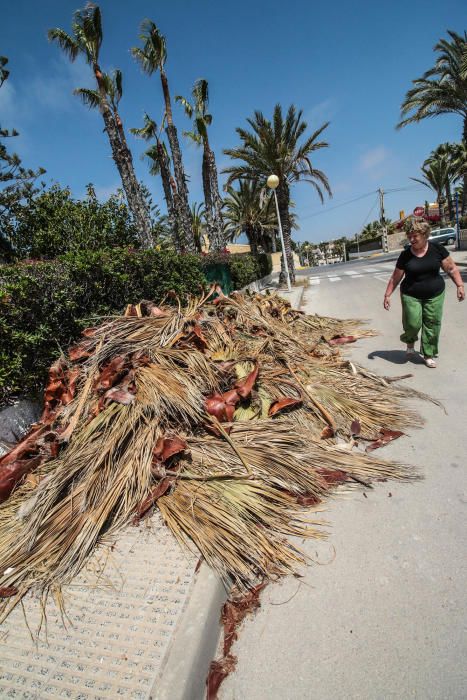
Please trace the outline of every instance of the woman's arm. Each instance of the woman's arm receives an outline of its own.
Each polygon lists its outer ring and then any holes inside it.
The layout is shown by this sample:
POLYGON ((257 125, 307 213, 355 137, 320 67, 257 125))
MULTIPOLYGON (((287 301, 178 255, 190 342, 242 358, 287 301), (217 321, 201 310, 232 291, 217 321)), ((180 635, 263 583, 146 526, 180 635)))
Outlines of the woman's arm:
POLYGON ((463 301, 465 298, 465 291, 464 286, 460 272, 458 268, 451 257, 449 256, 440 262, 443 269, 451 278, 456 285, 457 289, 457 297, 459 301, 463 301))
POLYGON ((389 310, 390 306, 390 297, 394 291, 397 287, 404 276, 404 271, 396 267, 393 272, 389 281, 385 292, 383 305, 386 310, 389 310))

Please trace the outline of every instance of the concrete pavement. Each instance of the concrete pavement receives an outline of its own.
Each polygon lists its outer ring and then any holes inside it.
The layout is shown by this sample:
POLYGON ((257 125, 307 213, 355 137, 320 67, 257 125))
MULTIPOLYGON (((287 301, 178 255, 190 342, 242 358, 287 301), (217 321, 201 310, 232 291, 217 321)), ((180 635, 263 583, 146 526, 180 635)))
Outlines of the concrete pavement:
MULTIPOLYGON (((221 685, 221 700, 311 699, 328 700, 407 698, 456 700, 467 697, 467 561, 465 555, 467 543, 467 494, 465 437, 467 381, 466 321, 467 303, 457 302, 454 285, 448 280, 439 367, 434 371, 419 363, 406 363, 400 342, 400 303, 395 293, 390 313, 382 309, 383 295, 390 269, 381 274, 343 275, 340 283, 331 283, 321 267, 322 282, 305 290, 304 310, 333 316, 366 318, 381 335, 352 345, 349 356, 383 375, 415 374, 406 384, 442 400, 448 413, 430 403, 415 402, 426 421, 425 429, 414 431, 384 449, 387 457, 417 465, 425 479, 411 485, 386 482, 365 493, 361 490, 333 502, 322 516, 331 524, 328 543, 307 542, 303 545, 313 561, 302 582, 294 579, 265 589, 260 612, 244 624, 232 652, 238 656, 237 670, 221 685)), ((452 253, 466 278, 467 258, 466 253, 452 253)), ((349 272, 357 266, 342 266, 349 272)))

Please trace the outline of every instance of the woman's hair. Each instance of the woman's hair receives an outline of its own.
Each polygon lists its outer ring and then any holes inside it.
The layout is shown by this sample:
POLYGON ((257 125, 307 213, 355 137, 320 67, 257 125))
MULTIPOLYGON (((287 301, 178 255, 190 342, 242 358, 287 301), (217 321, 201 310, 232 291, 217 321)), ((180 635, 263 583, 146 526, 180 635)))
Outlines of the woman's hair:
POLYGON ((413 222, 411 226, 407 229, 407 234, 412 233, 418 233, 422 235, 426 238, 430 237, 431 231, 430 225, 424 221, 418 222, 413 222))

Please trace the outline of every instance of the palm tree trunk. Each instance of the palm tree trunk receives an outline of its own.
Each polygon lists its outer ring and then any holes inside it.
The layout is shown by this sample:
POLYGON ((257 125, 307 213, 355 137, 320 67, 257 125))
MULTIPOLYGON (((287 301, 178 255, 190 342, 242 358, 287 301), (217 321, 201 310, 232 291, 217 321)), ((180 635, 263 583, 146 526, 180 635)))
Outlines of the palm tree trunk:
POLYGON ((443 194, 444 193, 439 193, 438 198, 438 202, 440 221, 440 226, 443 227, 446 225, 445 216, 445 200, 443 194))
POLYGON ((279 278, 280 284, 286 284, 286 277, 284 257, 284 251, 286 255, 291 284, 295 283, 295 273, 291 242, 291 228, 289 212, 290 198, 289 188, 287 183, 281 180, 277 190, 279 213, 281 220, 285 252, 284 250, 281 259, 281 270, 279 278))
POLYGON ((152 244, 151 223, 148 208, 141 192, 134 170, 132 156, 126 142, 122 123, 117 113, 115 118, 108 102, 102 79, 102 72, 98 64, 94 64, 93 69, 100 95, 100 110, 102 115, 112 151, 112 156, 119 172, 127 199, 128 205, 138 229, 140 240, 143 248, 149 248, 152 244))
POLYGON ((455 220, 455 217, 453 201, 451 192, 450 183, 446 181, 445 189, 445 193, 447 202, 449 217, 449 221, 452 222, 455 220))
POLYGON ((218 250, 213 220, 212 211, 213 207, 212 200, 211 184, 208 153, 206 145, 206 141, 203 145, 202 172, 202 179, 205 209, 206 225, 209 242, 209 252, 216 250, 218 250))
POLYGON ((161 66, 160 73, 161 81, 164 98, 167 123, 166 131, 171 151, 175 177, 178 193, 178 217, 181 228, 179 235, 182 252, 194 251, 195 247, 193 234, 191 224, 191 213, 188 198, 188 192, 177 131, 173 121, 170 96, 167 77, 161 66))
POLYGON ((250 247, 251 254, 257 255, 258 251, 257 244, 257 237, 256 232, 253 226, 247 224, 245 227, 245 231, 250 247))
POLYGON ((167 209, 169 225, 174 237, 178 242, 178 237, 176 213, 174 205, 174 201, 172 192, 170 167, 162 145, 159 141, 157 144, 157 151, 159 167, 167 209))
POLYGON ((222 214, 222 200, 219 193, 218 180, 218 176, 214 153, 207 142, 207 153, 209 166, 210 186, 212 205, 212 212, 213 226, 215 231, 216 245, 216 249, 224 249, 226 244, 222 214))
MULTIPOLYGON (((463 189, 461 207, 461 217, 467 216, 467 164, 464 164, 463 179, 463 189)), ((467 144, 467 113, 464 118, 463 127, 463 138, 464 144, 467 144)))

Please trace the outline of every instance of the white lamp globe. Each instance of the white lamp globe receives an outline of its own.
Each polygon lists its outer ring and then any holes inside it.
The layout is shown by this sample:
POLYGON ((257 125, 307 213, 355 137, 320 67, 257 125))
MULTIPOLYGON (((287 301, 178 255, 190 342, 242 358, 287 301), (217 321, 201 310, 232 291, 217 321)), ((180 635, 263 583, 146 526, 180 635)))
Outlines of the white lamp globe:
POLYGON ((267 179, 267 186, 272 189, 276 189, 278 187, 279 183, 279 178, 276 174, 271 174, 267 179))

